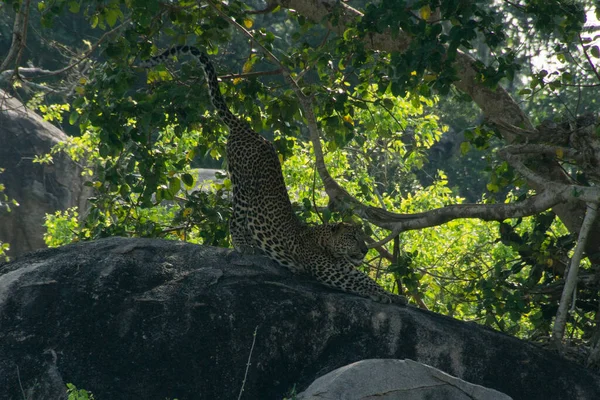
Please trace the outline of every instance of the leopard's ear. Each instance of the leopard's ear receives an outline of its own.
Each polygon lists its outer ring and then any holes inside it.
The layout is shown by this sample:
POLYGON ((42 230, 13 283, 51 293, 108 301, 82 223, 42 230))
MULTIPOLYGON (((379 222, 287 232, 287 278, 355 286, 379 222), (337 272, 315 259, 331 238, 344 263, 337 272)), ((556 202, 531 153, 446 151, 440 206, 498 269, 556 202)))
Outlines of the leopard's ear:
POLYGON ((350 225, 344 222, 337 222, 339 223, 331 224, 330 225, 330 229, 332 234, 336 234, 340 233, 345 232, 349 229, 348 228, 350 225))
POLYGON ((322 225, 315 228, 315 241, 318 246, 324 249, 326 248, 328 238, 330 235, 329 230, 333 229, 332 228, 332 225, 326 223, 322 225))

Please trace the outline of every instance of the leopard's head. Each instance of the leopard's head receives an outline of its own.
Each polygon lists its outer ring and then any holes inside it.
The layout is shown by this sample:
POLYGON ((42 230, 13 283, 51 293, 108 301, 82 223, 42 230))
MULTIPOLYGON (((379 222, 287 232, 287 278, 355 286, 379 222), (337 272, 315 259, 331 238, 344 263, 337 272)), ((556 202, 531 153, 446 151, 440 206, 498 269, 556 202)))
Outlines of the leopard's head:
POLYGON ((325 248, 333 255, 337 258, 342 258, 356 266, 361 265, 368 250, 364 240, 364 234, 360 226, 346 223, 338 223, 329 225, 322 243, 325 248))

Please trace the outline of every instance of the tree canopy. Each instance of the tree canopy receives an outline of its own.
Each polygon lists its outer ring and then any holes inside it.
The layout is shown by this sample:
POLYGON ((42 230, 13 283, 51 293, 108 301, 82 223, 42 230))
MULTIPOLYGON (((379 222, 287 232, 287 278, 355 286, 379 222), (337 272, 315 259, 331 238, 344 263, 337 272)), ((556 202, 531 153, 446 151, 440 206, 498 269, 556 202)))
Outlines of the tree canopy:
MULTIPOLYGON (((335 1, 331 0, 240 1, 74 0, 4 1, 3 8, 14 10, 0 21, 2 32, 12 34, 12 42, 1 42, 0 84, 72 134, 70 140, 55 148, 88 165, 89 184, 96 191, 88 210, 67 210, 47 217, 47 243, 53 245, 114 235, 161 237, 229 247, 228 228, 230 182, 225 175, 199 189, 197 167, 226 167, 224 147, 228 135, 211 107, 201 72, 191 60, 179 60, 145 71, 138 63, 173 45, 188 44, 205 49, 217 66, 223 93, 231 109, 274 143, 282 162, 289 191, 298 214, 308 222, 361 219, 370 237, 372 250, 364 267, 386 287, 407 294, 418 306, 490 326, 513 335, 543 341, 552 335, 559 350, 566 339, 588 350, 583 356, 588 364, 599 366, 598 291, 600 287, 600 226, 594 216, 600 197, 600 128, 598 114, 600 75, 600 7, 591 1, 527 0, 497 2, 438 0, 335 1)), ((36 162, 52 162, 52 155, 37 157, 36 162)))

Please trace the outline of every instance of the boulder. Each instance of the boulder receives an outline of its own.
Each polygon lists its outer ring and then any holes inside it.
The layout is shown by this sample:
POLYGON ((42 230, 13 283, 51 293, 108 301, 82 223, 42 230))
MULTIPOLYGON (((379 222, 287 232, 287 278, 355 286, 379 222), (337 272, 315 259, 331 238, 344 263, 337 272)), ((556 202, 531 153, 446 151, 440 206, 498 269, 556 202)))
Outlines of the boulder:
POLYGON ((297 400, 360 400, 374 398, 381 400, 511 400, 510 397, 497 391, 466 382, 425 364, 409 360, 377 359, 370 359, 357 362, 337 369, 319 378, 308 387, 306 391, 297 396, 297 400))
POLYGON ((13 257, 28 251, 45 247, 43 236, 46 230, 43 225, 46 214, 76 206, 85 211, 87 198, 91 195, 90 189, 83 186, 85 180, 81 175, 82 168, 64 154, 55 154, 53 164, 43 164, 33 163, 34 157, 49 153, 52 147, 67 138, 63 132, 26 107, 17 99, 0 90, 0 169, 5 167, 5 172, 0 175, 0 180, 6 187, 5 194, 19 203, 20 207, 12 207, 12 212, 8 213, 0 208, 0 241, 9 243, 11 247, 8 255, 13 257))
POLYGON ((350 363, 371 358, 410 359, 425 363, 466 381, 498 390, 516 399, 600 399, 600 377, 589 370, 538 347, 472 323, 466 323, 409 306, 385 305, 325 287, 307 277, 294 276, 261 256, 242 256, 231 250, 156 239, 111 238, 52 249, 40 250, 0 266, 0 399, 58 399, 67 382, 93 392, 97 400, 236 399, 243 387, 242 399, 279 400, 294 388, 300 392, 318 377, 350 363))

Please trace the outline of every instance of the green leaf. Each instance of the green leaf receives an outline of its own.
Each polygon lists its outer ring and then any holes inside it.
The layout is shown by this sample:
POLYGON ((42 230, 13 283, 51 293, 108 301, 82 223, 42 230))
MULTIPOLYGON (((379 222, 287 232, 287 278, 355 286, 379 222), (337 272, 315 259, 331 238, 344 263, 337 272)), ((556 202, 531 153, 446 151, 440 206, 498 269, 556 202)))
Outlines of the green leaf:
POLYGON ((79 117, 79 113, 77 111, 73 111, 70 113, 69 120, 70 125, 74 125, 77 121, 79 117))
POLYGON ((120 186, 119 194, 124 197, 128 197, 127 196, 130 192, 130 186, 126 184, 124 184, 120 186))
POLYGON ((181 187, 181 181, 179 178, 175 177, 169 179, 169 193, 170 193, 174 196, 178 193, 181 187))
POLYGON ((461 154, 464 155, 470 150, 470 143, 465 141, 466 142, 462 142, 460 145, 461 154))
POLYGON ((487 190, 493 193, 495 193, 499 191, 500 189, 498 185, 497 184, 489 183, 486 186, 487 190))
POLYGON ((181 178, 184 184, 189 187, 192 187, 194 183, 194 179, 192 175, 188 173, 184 173, 181 178))
POLYGON ((110 147, 105 143, 104 143, 100 145, 99 150, 99 155, 104 158, 108 156, 110 153, 110 147))
POLYGON ((109 8, 105 13, 105 15, 106 21, 111 28, 115 25, 117 20, 120 15, 120 11, 119 9, 109 8))
POLYGON ((69 11, 73 13, 78 13, 80 10, 80 3, 76 1, 70 1, 69 4, 69 11))
POLYGON ((96 28, 97 27, 99 22, 99 18, 97 14, 94 14, 91 18, 91 24, 90 24, 92 28, 96 28))
POLYGON ((357 35, 357 31, 356 28, 349 28, 344 31, 343 36, 344 40, 351 40, 353 36, 357 35))

